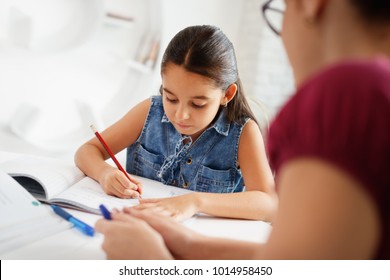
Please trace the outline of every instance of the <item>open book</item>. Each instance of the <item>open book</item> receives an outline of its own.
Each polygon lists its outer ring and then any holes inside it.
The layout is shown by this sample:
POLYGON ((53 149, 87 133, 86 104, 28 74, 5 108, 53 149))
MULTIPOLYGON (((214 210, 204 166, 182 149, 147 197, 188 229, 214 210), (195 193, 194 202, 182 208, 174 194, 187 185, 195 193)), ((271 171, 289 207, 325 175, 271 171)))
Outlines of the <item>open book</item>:
POLYGON ((52 211, 40 203, 14 180, 4 172, 0 171, 0 255, 5 252, 30 243, 31 242, 64 230, 71 227, 71 224, 58 216, 52 211))
MULTIPOLYGON (((124 207, 138 204, 138 199, 123 199, 108 195, 104 191, 100 184, 90 178, 85 176, 76 166, 57 160, 32 156, 20 156, 20 157, 0 163, 0 169, 11 176, 39 201, 45 202, 96 214, 100 214, 99 205, 103 204, 110 210, 114 208, 120 209, 124 207)), ((191 191, 171 186, 164 185, 156 181, 139 177, 135 177, 143 183, 143 198, 153 198, 170 197, 190 193, 191 191)))

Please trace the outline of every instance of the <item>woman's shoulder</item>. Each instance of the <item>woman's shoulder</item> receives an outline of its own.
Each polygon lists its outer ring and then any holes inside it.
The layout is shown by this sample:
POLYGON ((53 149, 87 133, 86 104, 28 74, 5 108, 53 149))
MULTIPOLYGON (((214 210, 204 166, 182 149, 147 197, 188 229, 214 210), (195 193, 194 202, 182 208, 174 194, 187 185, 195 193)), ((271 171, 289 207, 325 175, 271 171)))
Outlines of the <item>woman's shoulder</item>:
POLYGON ((367 59, 350 59, 341 61, 337 63, 332 64, 322 70, 317 76, 326 75, 363 75, 372 74, 374 78, 382 78, 390 73, 390 59, 386 57, 378 56, 378 57, 367 59))
POLYGON ((364 173, 375 162, 375 166, 387 166, 386 159, 382 155, 390 153, 388 146, 390 139, 390 132, 387 128, 390 121, 390 62, 374 60, 363 62, 346 62, 325 70, 303 86, 297 92, 282 109, 278 114, 271 125, 268 137, 268 147, 273 168, 277 169, 289 158, 305 155, 317 156, 337 162, 357 174, 364 173))
POLYGON ((390 60, 384 59, 375 59, 364 61, 348 61, 337 64, 327 68, 311 78, 303 85, 299 87, 297 91, 285 105, 279 114, 284 115, 289 115, 295 112, 303 118, 307 119, 308 114, 318 115, 321 113, 322 118, 330 118, 335 115, 339 118, 355 118, 358 111, 360 115, 364 112, 368 114, 376 115, 375 111, 380 110, 389 110, 390 102, 390 60))
POLYGON ((274 122, 289 123, 296 127, 303 123, 306 128, 311 124, 316 130, 327 127, 333 130, 339 127, 341 131, 345 129, 351 131, 345 126, 349 126, 353 123, 357 125, 356 129, 361 130, 368 128, 360 124, 374 122, 379 119, 390 118, 390 60, 380 58, 371 60, 359 61, 347 61, 331 66, 313 77, 298 89, 296 93, 282 108, 275 118, 274 122))

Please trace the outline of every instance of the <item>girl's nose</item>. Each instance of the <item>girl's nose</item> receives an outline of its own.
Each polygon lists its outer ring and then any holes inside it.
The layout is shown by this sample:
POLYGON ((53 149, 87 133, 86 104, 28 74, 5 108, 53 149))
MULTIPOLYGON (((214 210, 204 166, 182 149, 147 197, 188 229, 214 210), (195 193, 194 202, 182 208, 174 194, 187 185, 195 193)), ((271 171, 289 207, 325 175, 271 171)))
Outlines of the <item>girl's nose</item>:
POLYGON ((190 113, 189 115, 189 110, 185 107, 187 106, 178 106, 177 111, 176 109, 175 117, 179 120, 184 120, 189 119, 190 113))

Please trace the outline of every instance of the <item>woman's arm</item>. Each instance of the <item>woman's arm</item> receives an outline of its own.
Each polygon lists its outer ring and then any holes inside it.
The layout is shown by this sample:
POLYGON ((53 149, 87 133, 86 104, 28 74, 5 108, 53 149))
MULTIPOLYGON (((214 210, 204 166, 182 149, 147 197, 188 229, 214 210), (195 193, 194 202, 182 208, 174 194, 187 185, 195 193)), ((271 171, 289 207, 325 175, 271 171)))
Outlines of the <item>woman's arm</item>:
POLYGON ((241 241, 237 240, 227 239, 205 236, 202 235, 197 238, 195 238, 191 244, 189 249, 184 257, 187 259, 212 259, 219 260, 217 259, 232 260, 247 260, 254 259, 257 252, 262 250, 263 245, 258 243, 241 241))
MULTIPOLYGON (((135 219, 139 219, 146 222, 156 231, 160 234, 163 239, 165 244, 173 256, 177 259, 252 259, 258 250, 260 250, 262 245, 257 243, 210 237, 202 235, 193 231, 187 227, 168 217, 163 217, 150 212, 136 210, 135 208, 126 208, 124 211, 135 219)), ((130 238, 132 243, 143 245, 134 238, 130 238)), ((153 252, 153 254, 159 254, 165 250, 161 247, 157 252, 153 252)), ((123 258, 128 258, 127 254, 134 254, 130 252, 123 252, 123 258)), ((112 251, 121 246, 111 247, 105 250, 112 251)), ((104 243, 110 243, 110 239, 108 241, 104 243)), ((129 246, 124 244, 120 247, 126 246, 129 246)), ((126 235, 124 232, 120 235, 126 235)))
POLYGON ((302 158, 288 162, 282 168, 278 176, 279 208, 269 240, 262 250, 257 253, 256 258, 275 259, 367 259, 374 258, 381 232, 378 209, 371 197, 360 182, 336 166, 324 161, 313 158, 302 158))
MULTIPOLYGON (((138 195, 136 191, 140 187, 140 183, 133 178, 133 183, 130 182, 121 171, 104 161, 110 157, 97 138, 94 137, 84 144, 76 151, 75 158, 76 165, 88 176, 99 182, 107 193, 120 197, 133 197, 138 195)), ((136 141, 142 130, 150 105, 150 99, 147 99, 137 105, 128 112, 125 116, 102 132, 101 135, 114 154, 124 149, 136 141)))

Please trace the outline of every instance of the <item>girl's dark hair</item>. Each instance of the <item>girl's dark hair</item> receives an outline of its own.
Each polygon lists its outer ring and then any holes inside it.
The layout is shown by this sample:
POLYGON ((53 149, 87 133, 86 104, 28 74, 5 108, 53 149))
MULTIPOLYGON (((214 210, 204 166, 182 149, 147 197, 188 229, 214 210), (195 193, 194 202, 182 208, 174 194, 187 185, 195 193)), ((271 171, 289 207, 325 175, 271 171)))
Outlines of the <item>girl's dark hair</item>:
POLYGON ((349 0, 357 9, 360 15, 369 23, 390 23, 390 0, 349 0))
POLYGON ((204 76, 212 80, 215 86, 225 91, 234 82, 237 86, 237 92, 234 98, 227 104, 227 117, 230 122, 235 122, 242 123, 247 116, 257 122, 257 121, 244 95, 242 85, 238 73, 236 58, 233 45, 224 33, 218 27, 207 25, 193 26, 185 28, 175 35, 168 45, 163 56, 161 66, 161 73, 163 74, 166 67, 169 63, 184 67, 188 71, 204 76))

